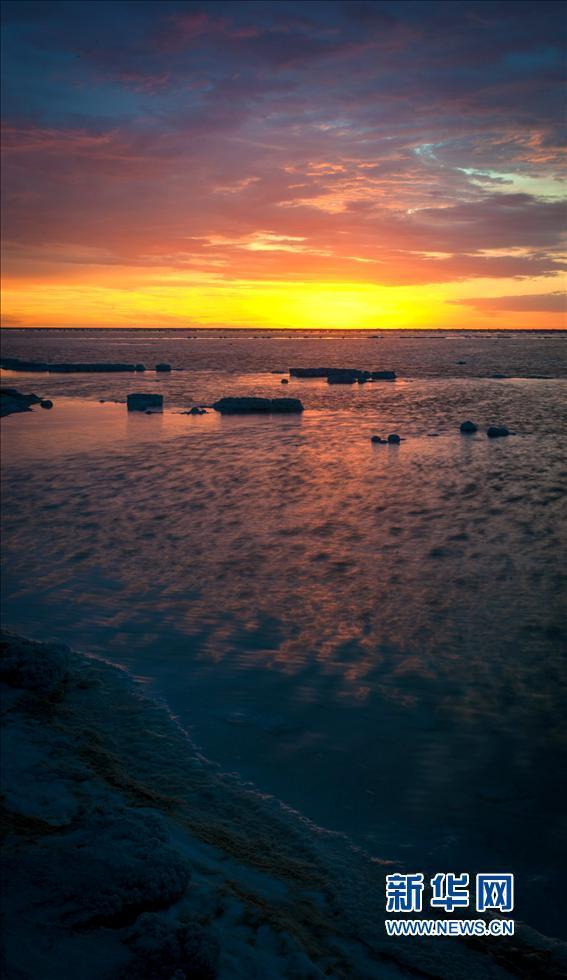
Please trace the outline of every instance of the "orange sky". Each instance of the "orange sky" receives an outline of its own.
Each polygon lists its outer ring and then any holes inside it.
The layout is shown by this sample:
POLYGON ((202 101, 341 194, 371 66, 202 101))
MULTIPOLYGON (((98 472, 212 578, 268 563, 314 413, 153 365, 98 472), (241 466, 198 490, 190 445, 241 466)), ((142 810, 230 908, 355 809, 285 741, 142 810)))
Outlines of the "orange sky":
POLYGON ((11 6, 4 31, 4 246, 2 322, 7 326, 394 328, 565 328, 564 188, 562 19, 548 3, 544 17, 528 4, 303 4, 300 17, 296 3, 201 4, 187 12, 184 4, 82 4, 11 6))

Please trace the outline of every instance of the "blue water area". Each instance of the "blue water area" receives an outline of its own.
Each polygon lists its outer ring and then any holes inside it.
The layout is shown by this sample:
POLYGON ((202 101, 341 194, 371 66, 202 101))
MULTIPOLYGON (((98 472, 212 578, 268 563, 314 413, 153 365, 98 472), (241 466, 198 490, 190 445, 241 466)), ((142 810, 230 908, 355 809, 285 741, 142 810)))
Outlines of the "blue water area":
POLYGON ((316 338, 273 333, 187 336, 114 332, 10 334, 5 353, 42 359, 171 361, 172 377, 10 375, 10 385, 54 398, 55 408, 7 418, 4 429, 4 611, 7 624, 34 637, 55 637, 123 664, 168 704, 206 756, 322 827, 340 831, 373 856, 418 871, 509 871, 516 874, 517 915, 547 934, 561 934, 565 836, 561 790, 565 761, 564 584, 562 562, 565 467, 561 429, 565 392, 565 336, 532 334, 321 335, 316 338), (183 416, 180 411, 230 393, 300 396, 306 409, 300 417, 183 416), (324 364, 397 370, 399 382, 345 387, 292 379, 284 390, 275 371, 324 364), (166 409, 161 416, 130 415, 122 402, 131 390, 163 391, 166 409), (400 446, 372 445, 370 435, 400 432, 400 446), (506 424, 514 435, 490 441, 484 432, 489 424, 506 424), (461 436, 458 424, 469 417, 480 426, 477 435, 461 436))

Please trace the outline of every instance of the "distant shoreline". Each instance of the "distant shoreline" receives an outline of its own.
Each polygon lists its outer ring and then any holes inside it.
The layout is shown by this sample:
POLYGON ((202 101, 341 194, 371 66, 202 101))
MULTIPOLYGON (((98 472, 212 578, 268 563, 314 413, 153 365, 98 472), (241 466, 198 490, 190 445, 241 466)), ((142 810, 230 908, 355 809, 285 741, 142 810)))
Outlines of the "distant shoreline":
POLYGON ((7 332, 59 332, 72 333, 107 332, 129 332, 144 333, 167 332, 178 333, 188 330, 200 333, 215 333, 220 332, 233 334, 246 333, 275 333, 312 334, 316 335, 327 334, 366 334, 371 335, 397 333, 410 333, 422 335, 426 333, 467 333, 488 334, 498 333, 567 334, 567 328, 558 327, 532 328, 512 327, 508 328, 466 327, 459 328, 451 327, 437 327, 417 328, 413 327, 369 328, 353 328, 261 327, 199 327, 195 326, 177 327, 143 327, 107 326, 71 327, 67 326, 43 327, 32 326, 28 327, 3 325, 0 329, 7 332))

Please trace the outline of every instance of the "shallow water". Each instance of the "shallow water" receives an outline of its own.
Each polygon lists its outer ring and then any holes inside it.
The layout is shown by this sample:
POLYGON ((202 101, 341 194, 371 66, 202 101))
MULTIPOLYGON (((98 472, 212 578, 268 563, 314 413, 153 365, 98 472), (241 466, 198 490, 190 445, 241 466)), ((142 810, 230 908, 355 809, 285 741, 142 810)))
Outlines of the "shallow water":
POLYGON ((372 854, 426 872, 511 870, 517 874, 517 915, 548 933, 560 934, 565 829, 559 798, 565 759, 562 575, 562 487, 566 473, 561 429, 565 387, 564 335, 383 335, 380 340, 328 335, 315 339, 275 335, 194 339, 168 335, 16 334, 5 340, 5 354, 42 359, 168 360, 182 370, 169 377, 9 375, 11 385, 55 398, 55 407, 4 420, 5 620, 33 637, 53 636, 123 663, 166 700, 208 756, 325 827, 345 832, 372 854), (307 409, 301 417, 245 418, 177 415, 178 409, 233 393, 300 395, 307 409), (271 371, 326 363, 396 369, 397 383, 331 387, 323 381, 293 381, 285 388, 271 371), (168 409, 163 415, 128 415, 122 405, 97 399, 123 399, 129 390, 165 390, 168 409), (516 433, 505 441, 459 435, 457 424, 468 416, 481 425, 504 423, 516 433), (403 435, 401 447, 371 446, 370 433, 403 435), (494 373, 514 376, 498 380, 481 376, 494 373))

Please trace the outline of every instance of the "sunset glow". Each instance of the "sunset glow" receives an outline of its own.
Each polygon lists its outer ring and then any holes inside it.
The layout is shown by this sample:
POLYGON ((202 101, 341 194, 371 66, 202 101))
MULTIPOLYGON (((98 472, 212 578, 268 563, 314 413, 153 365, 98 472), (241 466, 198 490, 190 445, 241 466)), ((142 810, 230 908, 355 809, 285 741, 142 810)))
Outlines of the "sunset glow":
POLYGON ((4 137, 4 324, 8 326, 389 328, 564 327, 564 162, 561 133, 563 69, 558 39, 563 29, 561 4, 488 3, 444 4, 412 3, 164 3, 6 4, 4 137))

